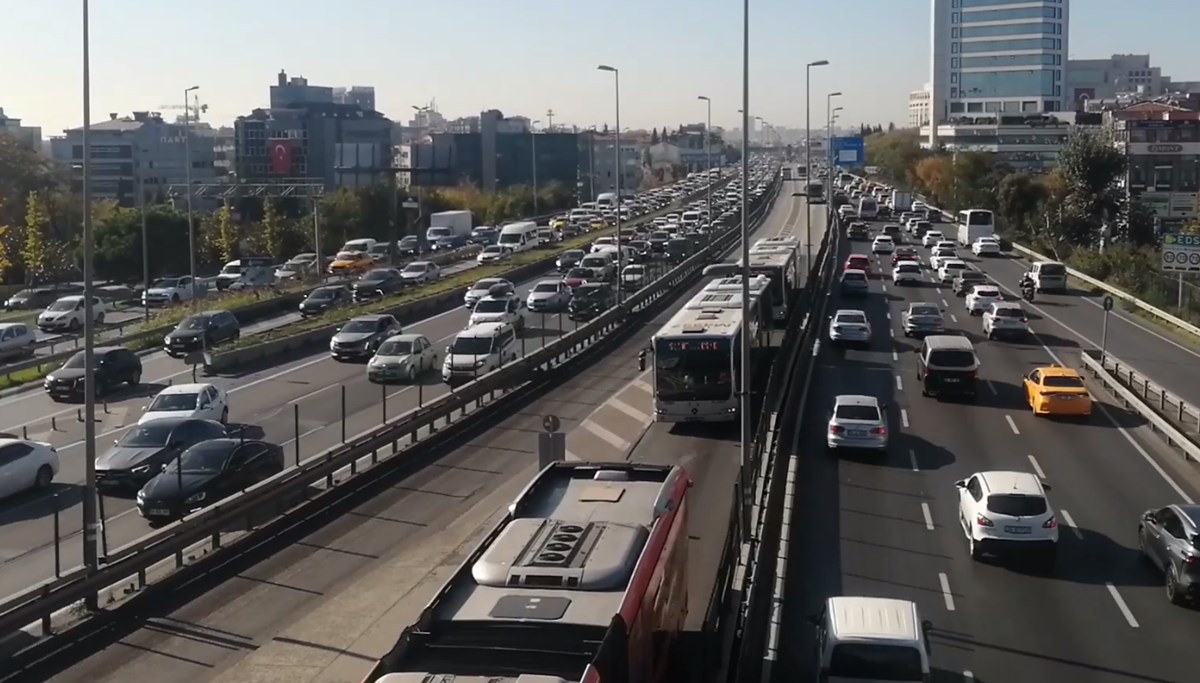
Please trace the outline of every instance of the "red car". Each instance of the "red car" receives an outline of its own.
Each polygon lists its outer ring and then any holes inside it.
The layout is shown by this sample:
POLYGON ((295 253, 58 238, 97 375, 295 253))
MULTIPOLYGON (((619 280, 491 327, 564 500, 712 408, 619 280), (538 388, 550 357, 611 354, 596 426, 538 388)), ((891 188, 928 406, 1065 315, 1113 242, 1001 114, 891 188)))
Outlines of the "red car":
POLYGON ((564 281, 573 291, 578 287, 586 283, 595 279, 595 274, 592 269, 583 267, 575 267, 568 271, 564 277, 564 281))
POLYGON ((844 265, 844 270, 860 270, 870 274, 871 270, 871 265, 870 258, 864 254, 852 254, 847 259, 844 265))

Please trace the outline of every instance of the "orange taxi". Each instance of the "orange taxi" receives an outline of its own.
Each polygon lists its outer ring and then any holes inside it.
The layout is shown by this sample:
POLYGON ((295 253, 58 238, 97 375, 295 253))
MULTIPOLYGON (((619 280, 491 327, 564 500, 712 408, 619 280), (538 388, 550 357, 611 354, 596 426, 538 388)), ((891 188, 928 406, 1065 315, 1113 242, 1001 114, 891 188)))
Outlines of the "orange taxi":
POLYGON ((1036 416, 1059 416, 1086 417, 1092 415, 1093 401, 1079 372, 1056 364, 1034 369, 1024 377, 1023 383, 1028 404, 1036 416))
POLYGON ((337 253, 334 259, 329 265, 328 270, 330 274, 339 275, 354 275, 363 273, 375 267, 375 263, 366 252, 359 251, 342 251, 337 253))

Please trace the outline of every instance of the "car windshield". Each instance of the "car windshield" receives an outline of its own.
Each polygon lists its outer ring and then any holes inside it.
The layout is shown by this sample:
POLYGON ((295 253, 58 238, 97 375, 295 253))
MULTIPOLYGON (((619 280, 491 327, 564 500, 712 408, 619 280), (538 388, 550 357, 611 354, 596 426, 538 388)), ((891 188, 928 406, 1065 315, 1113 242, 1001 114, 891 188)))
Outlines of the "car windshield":
POLYGON ((48 311, 57 312, 71 311, 75 309, 77 305, 77 301, 65 300, 61 300, 55 302, 48 307, 48 311))
POLYGON ((836 317, 834 322, 838 324, 866 324, 867 321, 865 315, 861 313, 839 313, 836 317))
POLYGON ((576 260, 580 259, 585 254, 580 250, 570 250, 563 253, 560 258, 564 260, 576 260))
POLYGON ((987 510, 993 513, 1016 517, 1038 516, 1046 513, 1048 509, 1045 497, 1020 494, 993 494, 987 498, 987 510))
POLYGON ((489 246, 484 249, 484 253, 494 254, 499 253, 503 253, 504 248, 497 245, 492 245, 494 246, 489 246))
POLYGON ((946 261, 943 265, 944 268, 948 270, 962 269, 966 269, 966 264, 960 261, 946 261))
POLYGON ((355 260, 359 258, 359 252, 345 251, 336 253, 336 260, 355 260))
POLYGON ((154 398, 147 410, 151 412, 168 411, 190 411, 196 408, 199 396, 199 393, 172 393, 168 394, 161 394, 154 398))
POLYGON ((889 236, 878 236, 875 238, 875 242, 882 243, 891 243, 893 239, 889 236))
POLYGON ((507 300, 501 299, 485 299, 478 302, 475 307, 474 311, 478 313, 488 313, 503 312, 507 310, 508 304, 507 300))
POLYGON ((346 323, 340 331, 342 333, 358 334, 375 332, 378 328, 376 321, 372 320, 353 320, 346 323))
POLYGON ((497 284, 501 284, 502 281, 498 279, 484 279, 479 281, 472 287, 472 291, 486 291, 497 284))
POLYGON ((920 266, 915 264, 899 264, 896 268, 896 272, 907 273, 920 273, 920 266))
POLYGON ((302 266, 315 261, 315 255, 311 254, 302 254, 294 257, 287 262, 286 265, 293 266, 302 266))
POLYGON ((1042 382, 1044 386, 1055 388, 1084 388, 1084 383, 1080 377, 1072 376, 1045 376, 1042 382))
POLYGON ((1043 263, 1040 267, 1039 274, 1046 276, 1063 276, 1067 273, 1064 265, 1056 263, 1043 263))
POLYGON ((968 271, 963 273, 959 277, 963 282, 976 281, 982 281, 987 278, 981 273, 973 271, 968 271))
POLYGON ((181 330, 202 330, 207 328, 209 321, 209 317, 202 315, 197 315, 193 316, 189 316, 179 323, 176 329, 181 330))
POLYGON ((168 473, 216 473, 223 470, 232 454, 232 450, 229 444, 222 442, 201 442, 186 449, 177 461, 172 461, 168 466, 168 473))
POLYGON ((554 293, 558 291, 558 283, 540 283, 534 286, 533 293, 554 293))
POLYGON ((645 273, 645 269, 644 266, 636 265, 631 265, 626 268, 625 271, 626 274, 635 275, 641 275, 645 273))
POLYGON ((994 315, 997 317, 1012 318, 1022 319, 1025 317, 1023 309, 1004 307, 997 307, 994 311, 994 315))
POLYGON ((974 290, 976 295, 976 296, 985 297, 997 298, 1001 296, 999 289, 988 287, 989 288, 978 287, 974 290))
POLYGON ((879 415, 878 409, 874 406, 864 405, 837 405, 835 412, 835 417, 839 419, 870 421, 879 421, 879 415))
POLYGON ((901 681, 919 682, 925 680, 920 653, 914 646, 887 645, 864 643, 848 643, 835 646, 831 655, 828 671, 829 678, 840 680, 901 681))
POLYGON ((69 358, 63 366, 63 368, 76 369, 81 369, 85 367, 85 357, 84 352, 80 351, 69 358))
POLYGON ((378 348, 377 355, 384 356, 399 356, 412 354, 413 342, 408 340, 394 340, 387 341, 378 348))
POLYGON ((157 288, 172 288, 178 285, 179 280, 175 278, 165 278, 157 280, 153 283, 152 287, 157 288))
POLYGON ((487 355, 491 353, 492 345, 492 337, 471 337, 457 337, 451 346, 450 353, 454 355, 487 355))
POLYGON ((929 358, 928 365, 945 368, 969 368, 975 364, 975 356, 971 351, 961 350, 942 349, 931 352, 929 358))
POLYGON ((427 271, 428 264, 424 262, 417 262, 407 265, 403 272, 413 274, 417 274, 427 271))
POLYGON ((605 290, 601 287, 592 287, 584 286, 579 289, 575 295, 576 299, 593 299, 600 298, 603 294, 605 290))
POLYGON ((587 268, 573 268, 567 273, 567 277, 570 278, 586 279, 593 276, 593 272, 587 268))
POLYGON ((161 447, 167 444, 176 424, 162 425, 151 422, 145 425, 138 425, 124 435, 118 442, 118 446, 130 448, 138 448, 161 447))

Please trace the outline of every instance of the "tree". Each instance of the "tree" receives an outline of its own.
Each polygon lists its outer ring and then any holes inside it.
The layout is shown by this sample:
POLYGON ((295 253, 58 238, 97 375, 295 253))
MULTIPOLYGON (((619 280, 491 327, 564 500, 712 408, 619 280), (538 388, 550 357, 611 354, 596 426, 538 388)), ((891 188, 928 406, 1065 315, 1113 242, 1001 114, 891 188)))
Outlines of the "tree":
MULTIPOLYGON (((115 207, 97 217, 94 226, 94 266, 97 277, 125 282, 142 282, 143 276, 142 217, 139 209, 115 207)), ((187 225, 186 215, 166 205, 146 207, 146 257, 150 280, 163 276, 188 272, 190 268, 190 256, 187 248, 180 248, 186 243, 187 225)), ((200 253, 197 260, 203 261, 200 253)))
POLYGON ((261 225, 264 246, 268 254, 274 259, 280 259, 283 255, 283 232, 282 219, 273 199, 268 198, 264 200, 263 217, 261 225))
POLYGON ((1156 227, 1155 214, 1147 205, 1134 199, 1128 206, 1126 220, 1121 221, 1113 237, 1118 241, 1138 247, 1153 245, 1158 241, 1156 227))
POLYGON ((1029 224, 1046 199, 1048 194, 1045 186, 1032 176, 1026 173, 1014 173, 1006 176, 1001 180, 997 189, 998 213, 1014 231, 1021 235, 1030 235, 1029 224))
POLYGON ((914 169, 920 160, 930 155, 928 151, 921 148, 919 137, 915 131, 900 130, 892 133, 870 135, 865 139, 866 155, 870 164, 879 168, 881 177, 887 182, 902 187, 910 187, 914 185, 914 169))
POLYGON ((54 167, 53 163, 38 150, 19 138, 9 135, 0 135, 0 212, 0 223, 10 225, 23 222, 26 212, 26 200, 31 192, 50 193, 66 186, 66 177, 54 167))
POLYGON ((53 271, 52 254, 47 234, 49 223, 44 200, 36 190, 29 193, 26 203, 25 240, 22 254, 27 279, 31 285, 45 281, 53 271))
POLYGON ((657 127, 652 130, 651 141, 651 145, 655 145, 659 144, 660 140, 658 131, 657 127))
POLYGON ((221 261, 225 262, 232 261, 238 250, 238 229, 233 217, 231 208, 228 201, 224 201, 220 209, 214 213, 211 220, 217 252, 221 261))
POLYGON ((913 170, 914 187, 928 196, 934 205, 944 208, 952 208, 948 205, 954 198, 954 190, 956 185, 954 160, 947 155, 928 157, 920 160, 913 170))
POLYGON ((889 122, 887 128, 887 133, 894 133, 896 130, 896 126, 893 122, 889 122))
POLYGON ((1114 143, 1111 134, 1104 132, 1095 134, 1081 130, 1073 130, 1060 149, 1058 167, 1069 190, 1062 207, 1063 220, 1070 228, 1068 236, 1073 243, 1083 246, 1090 246, 1098 242, 1104 223, 1113 224, 1117 216, 1123 215, 1125 207, 1125 197, 1118 184, 1126 170, 1126 157, 1114 143))

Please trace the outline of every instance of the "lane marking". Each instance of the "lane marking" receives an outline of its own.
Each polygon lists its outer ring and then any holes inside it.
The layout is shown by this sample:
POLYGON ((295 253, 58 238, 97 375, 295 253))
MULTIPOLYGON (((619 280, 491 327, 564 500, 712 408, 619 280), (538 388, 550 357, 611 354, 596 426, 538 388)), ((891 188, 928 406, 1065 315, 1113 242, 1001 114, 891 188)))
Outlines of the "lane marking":
POLYGON ((643 411, 627 403, 619 398, 615 396, 608 400, 607 404, 637 421, 642 422, 648 420, 650 416, 643 411))
POLYGON ((918 462, 916 454, 914 449, 909 449, 908 453, 910 461, 911 470, 914 472, 918 472, 920 471, 918 462))
POLYGON ((1131 628, 1139 628, 1139 624, 1123 598, 1115 586, 1111 583, 1106 583, 1109 594, 1117 605, 1122 614, 1131 628))
POLYGON ((897 391, 903 391, 903 386, 902 378, 900 375, 896 375, 895 378, 896 387, 897 391))
POLYGON ((921 508, 924 520, 927 530, 934 531, 935 527, 932 517, 930 508, 927 502, 921 502, 921 508))
POLYGON ((975 677, 972 671, 968 670, 964 670, 962 674, 963 679, 965 683, 974 683, 975 677))
POLYGON ((944 298, 941 299, 943 305, 948 307, 949 306, 948 301, 944 298))
POLYGON ((898 352, 895 350, 892 351, 892 356, 893 362, 898 362, 899 360, 898 352))
POLYGON ((1083 538, 1082 532, 1077 525, 1068 511, 1064 509, 1059 509, 1058 512, 1062 519, 1062 520, 1072 532, 1077 539, 1082 540, 1083 538))
POLYGON ((892 315, 890 311, 889 311, 885 313, 886 318, 889 320, 893 319, 892 318, 892 315))
POLYGON ((993 382, 989 380, 985 380, 984 383, 993 395, 998 395, 998 391, 993 382))
POLYGON ((906 409, 901 409, 901 414, 902 426, 907 429, 909 426, 909 417, 906 409))
POLYGON ((1033 468, 1035 472, 1040 479, 1045 480, 1046 476, 1042 468, 1037 460, 1034 455, 1030 454, 1027 457, 1033 468))
POLYGON ((938 576, 947 611, 955 612, 955 602, 950 587, 947 575, 943 572, 939 572, 938 576))
POLYGON ((601 425, 591 420, 585 420, 580 426, 584 428, 616 449, 623 451, 627 450, 630 444, 622 437, 601 425))
POLYGON ((957 324, 959 322, 955 314, 951 313, 950 316, 952 322, 957 324))
POLYGON ((896 337, 896 333, 894 329, 889 327, 889 331, 890 335, 893 339, 896 337))
MULTIPOLYGON (((943 292, 940 286, 936 287, 935 286, 935 290, 938 295, 942 295, 944 293, 943 292)), ((938 281, 934 279, 932 275, 930 277, 930 282, 936 282, 938 281)))
POLYGON ((1020 435, 1020 432, 1015 422, 1011 416, 1006 414, 1005 419, 1010 427, 1014 435, 1020 435))

